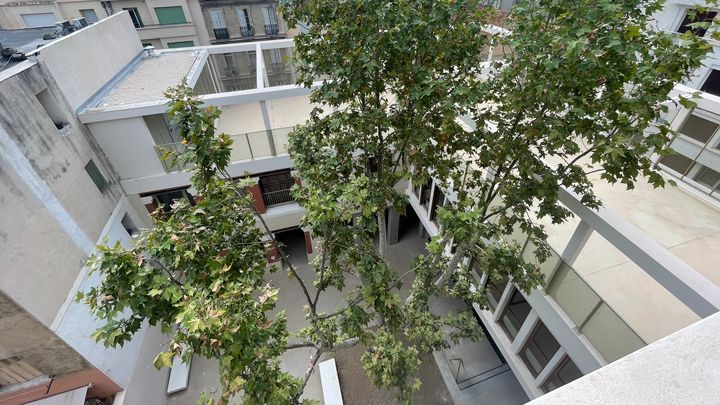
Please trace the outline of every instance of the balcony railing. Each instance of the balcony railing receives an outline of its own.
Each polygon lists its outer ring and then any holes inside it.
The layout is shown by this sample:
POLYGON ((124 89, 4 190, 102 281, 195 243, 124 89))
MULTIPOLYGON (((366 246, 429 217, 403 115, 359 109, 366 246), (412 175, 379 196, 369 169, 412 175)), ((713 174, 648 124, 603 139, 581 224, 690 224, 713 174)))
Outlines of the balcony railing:
MULTIPOLYGON (((247 161, 252 160, 283 155, 287 155, 287 144, 289 135, 294 127, 286 127, 233 135, 230 136, 233 141, 231 149, 231 162, 247 161)), ((172 143, 170 144, 156 145, 155 149, 166 171, 169 172, 187 169, 187 166, 182 166, 173 161, 173 157, 185 151, 186 145, 179 143, 172 143), (168 159, 163 159, 166 155, 168 159)))
POLYGON ((262 193, 263 199, 266 207, 268 207, 294 202, 290 188, 282 189, 281 190, 265 192, 262 193))
MULTIPOLYGON (((576 326, 578 331, 583 334, 608 363, 627 355, 647 345, 647 344, 582 277, 575 269, 564 261, 553 249, 549 258, 539 266, 545 278, 545 291, 563 310, 576 326)), ((522 232, 517 232, 510 238, 523 247, 522 254, 525 262, 536 262, 534 254, 535 247, 522 232)))
POLYGON ((254 37, 254 30, 252 26, 248 26, 246 27, 240 27, 240 32, 242 37, 245 38, 250 38, 254 37))
POLYGON ((276 24, 265 24, 264 26, 265 34, 268 35, 278 35, 278 25, 276 24))
POLYGON ((229 39, 229 33, 227 28, 214 28, 213 31, 214 31, 214 35, 216 39, 229 39))

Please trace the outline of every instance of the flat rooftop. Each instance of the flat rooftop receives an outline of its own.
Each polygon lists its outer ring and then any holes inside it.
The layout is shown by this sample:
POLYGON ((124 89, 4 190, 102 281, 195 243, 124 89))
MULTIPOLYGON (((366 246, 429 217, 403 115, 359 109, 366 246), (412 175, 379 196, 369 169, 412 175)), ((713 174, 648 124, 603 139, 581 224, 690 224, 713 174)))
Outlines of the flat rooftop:
POLYGON ((155 51, 153 57, 144 52, 127 66, 115 79, 110 82, 88 103, 86 111, 102 111, 135 106, 140 103, 165 101, 164 92, 169 88, 181 84, 184 78, 189 80, 194 73, 202 64, 203 49, 193 49, 179 51, 155 51))

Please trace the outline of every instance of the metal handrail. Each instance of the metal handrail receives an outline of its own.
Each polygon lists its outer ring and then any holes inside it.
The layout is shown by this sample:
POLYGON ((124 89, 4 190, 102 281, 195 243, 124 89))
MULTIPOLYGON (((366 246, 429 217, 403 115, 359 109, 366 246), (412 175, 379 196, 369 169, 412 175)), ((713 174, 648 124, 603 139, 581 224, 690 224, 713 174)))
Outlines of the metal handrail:
MULTIPOLYGON (((294 202, 294 199, 292 195, 291 188, 289 187, 284 189, 274 191, 264 192, 262 194, 265 205, 267 207, 288 203, 294 202)), ((289 185, 292 186, 292 184, 289 185)))
POLYGON ((266 24, 264 26, 266 36, 267 35, 278 35, 278 24, 266 24))

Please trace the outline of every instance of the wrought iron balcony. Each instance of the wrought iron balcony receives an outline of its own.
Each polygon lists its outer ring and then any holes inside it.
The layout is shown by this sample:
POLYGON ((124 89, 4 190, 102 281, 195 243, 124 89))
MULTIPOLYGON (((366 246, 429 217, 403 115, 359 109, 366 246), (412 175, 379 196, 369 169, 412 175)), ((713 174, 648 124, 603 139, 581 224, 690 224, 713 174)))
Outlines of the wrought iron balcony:
POLYGON ((279 31, 278 30, 278 25, 276 24, 265 24, 264 27, 266 36, 267 35, 278 35, 279 31))
POLYGON ((229 33, 227 28, 214 28, 213 30, 216 39, 229 39, 229 33))

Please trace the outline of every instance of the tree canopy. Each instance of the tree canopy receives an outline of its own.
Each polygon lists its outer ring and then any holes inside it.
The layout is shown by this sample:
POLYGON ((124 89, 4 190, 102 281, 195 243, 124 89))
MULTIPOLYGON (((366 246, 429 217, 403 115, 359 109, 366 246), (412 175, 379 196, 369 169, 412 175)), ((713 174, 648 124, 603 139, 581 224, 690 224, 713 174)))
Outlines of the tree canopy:
POLYGON ((219 359, 223 391, 220 402, 241 394, 245 403, 296 403, 320 355, 360 343, 367 348, 361 362, 374 384, 394 390, 406 404, 421 384, 415 374, 423 356, 465 338, 481 339, 482 333, 470 310, 439 314, 429 308, 432 297, 451 296, 486 307, 484 286, 476 285, 466 258, 473 257, 492 278, 510 277, 524 292, 543 283, 538 266, 519 257, 519 247, 504 240, 517 228, 530 235, 540 262, 547 256, 546 232, 539 219, 563 222, 572 214, 557 201, 561 186, 575 192, 588 207, 600 206, 588 175, 598 171, 604 180, 631 186, 645 178, 657 187, 665 183, 648 158, 650 153, 668 154, 672 132, 662 116, 670 89, 699 66, 710 45, 690 32, 678 36, 652 29, 653 15, 663 4, 654 0, 558 0, 520 1, 506 19, 504 29, 488 27, 499 18, 485 2, 466 0, 294 0, 282 6, 288 23, 309 28, 295 39, 295 62, 300 85, 312 87, 313 114, 290 136, 289 153, 303 183, 293 193, 306 212, 302 225, 311 226, 319 248, 313 263, 315 294, 299 276, 281 246, 277 248, 306 300, 306 327, 296 334, 289 333, 284 314, 274 311, 279 290, 268 284, 265 250, 276 242, 245 188, 249 182, 229 177, 231 139, 213 126, 220 110, 203 105, 185 85, 168 92, 170 114, 188 149, 174 158, 191 167, 192 183, 200 198, 196 205, 177 203, 171 213, 153 215, 153 229, 145 230, 129 250, 118 245, 101 247, 89 264, 104 275, 103 284, 82 296, 95 314, 108 322, 94 337, 110 346, 126 343, 145 321, 161 325, 172 337, 168 350, 158 355, 157 366, 169 366, 176 355, 213 357, 219 359), (434 177, 450 197, 439 213, 439 232, 404 274, 387 261, 386 209, 404 212, 408 200, 400 186, 423 183, 434 177), (299 347, 314 348, 310 367, 304 376, 292 376, 280 369, 281 354, 299 347), (346 304, 329 314, 318 310, 317 301, 330 286, 344 293, 346 304), (504 58, 487 63, 489 49, 503 50, 504 58), (410 284, 410 295, 402 300, 398 292, 402 283, 410 284), (349 277, 360 281, 359 287, 348 287, 349 277))

